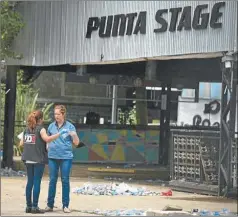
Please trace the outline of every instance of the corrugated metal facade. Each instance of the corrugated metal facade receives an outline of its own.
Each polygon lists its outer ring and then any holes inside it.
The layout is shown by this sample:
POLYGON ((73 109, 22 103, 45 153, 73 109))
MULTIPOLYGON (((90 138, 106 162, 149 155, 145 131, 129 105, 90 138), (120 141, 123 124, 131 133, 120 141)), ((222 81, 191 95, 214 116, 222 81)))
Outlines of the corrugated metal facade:
MULTIPOLYGON (((223 24, 222 28, 218 29, 213 29, 209 27, 205 30, 195 30, 175 32, 154 33, 154 29, 159 25, 155 20, 156 11, 160 9, 168 9, 176 7, 192 6, 192 12, 198 4, 208 4, 209 8, 206 12, 211 12, 212 7, 216 1, 132 1, 42 1, 31 1, 20 3, 19 10, 23 15, 26 25, 23 31, 18 38, 14 46, 16 50, 22 53, 24 58, 18 63, 22 65, 33 65, 40 66, 64 64, 72 64, 95 63, 101 61, 101 53, 104 57, 103 62, 118 61, 120 60, 146 58, 176 55, 219 52, 236 50, 237 26, 237 2, 233 1, 227 1, 225 7, 220 9, 224 14, 221 19, 223 24), (141 34, 121 37, 99 38, 98 33, 94 32, 91 39, 85 39, 88 19, 90 17, 132 13, 141 11, 147 11, 147 20, 146 35, 141 34)), ((170 20, 170 13, 166 19, 170 20)), ((16 64, 16 62, 11 62, 11 64, 16 64)))

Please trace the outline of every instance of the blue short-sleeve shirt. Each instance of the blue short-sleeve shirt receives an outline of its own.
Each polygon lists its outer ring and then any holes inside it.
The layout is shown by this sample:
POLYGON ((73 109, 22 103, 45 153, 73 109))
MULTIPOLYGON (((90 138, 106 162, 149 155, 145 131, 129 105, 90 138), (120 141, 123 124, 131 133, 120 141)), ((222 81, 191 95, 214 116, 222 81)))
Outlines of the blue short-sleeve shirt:
MULTIPOLYGON (((69 135, 65 138, 64 138, 61 136, 56 139, 48 144, 48 158, 57 159, 72 159, 73 157, 72 139, 70 135, 69 135)), ((56 122, 51 123, 48 128, 48 135, 52 135, 56 134, 62 129, 66 129, 70 131, 74 131, 76 132, 74 125, 67 121, 65 121, 63 125, 59 128, 56 122)))

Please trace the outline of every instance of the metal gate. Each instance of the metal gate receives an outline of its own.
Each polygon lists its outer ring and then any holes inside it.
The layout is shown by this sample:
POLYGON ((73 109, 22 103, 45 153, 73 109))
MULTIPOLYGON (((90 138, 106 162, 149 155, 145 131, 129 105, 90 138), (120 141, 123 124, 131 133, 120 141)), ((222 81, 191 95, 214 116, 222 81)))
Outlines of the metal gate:
MULTIPOLYGON (((187 188, 189 184, 187 183, 192 183, 198 185, 200 184, 208 186, 213 186, 215 190, 215 194, 217 193, 219 164, 218 166, 219 158, 219 151, 220 133, 219 131, 197 130, 171 130, 171 167, 170 171, 171 175, 171 184, 176 183, 182 183, 180 188, 187 188)), ((199 189, 204 192, 206 189, 199 189)))

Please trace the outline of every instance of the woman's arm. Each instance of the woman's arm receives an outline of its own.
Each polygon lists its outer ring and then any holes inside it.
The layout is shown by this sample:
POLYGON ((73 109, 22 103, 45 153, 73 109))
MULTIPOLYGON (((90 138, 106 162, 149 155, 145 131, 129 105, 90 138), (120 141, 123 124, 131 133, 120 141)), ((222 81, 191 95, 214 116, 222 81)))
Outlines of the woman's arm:
POLYGON ((22 147, 23 147, 24 144, 23 139, 24 138, 22 138, 19 143, 19 146, 22 147))
POLYGON ((24 131, 22 132, 17 136, 20 141, 19 143, 19 147, 23 147, 24 143, 23 139, 24 133, 24 131))
POLYGON ((50 136, 47 135, 46 130, 45 128, 42 128, 40 132, 41 138, 47 143, 49 143, 56 139, 60 136, 60 133, 55 134, 50 136))
POLYGON ((78 146, 80 141, 78 136, 76 132, 74 131, 70 131, 69 133, 72 138, 73 142, 72 140, 73 144, 73 145, 78 146))

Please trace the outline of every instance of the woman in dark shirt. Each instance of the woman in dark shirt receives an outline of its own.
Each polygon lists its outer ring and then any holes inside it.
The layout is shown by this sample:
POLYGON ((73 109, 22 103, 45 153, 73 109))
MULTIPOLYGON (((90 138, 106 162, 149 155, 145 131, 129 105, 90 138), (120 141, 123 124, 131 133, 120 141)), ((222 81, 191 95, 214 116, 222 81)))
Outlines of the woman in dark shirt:
POLYGON ((46 143, 51 142, 59 137, 65 131, 61 131, 56 134, 49 136, 47 135, 46 130, 42 125, 43 123, 43 115, 42 111, 38 110, 31 113, 28 117, 27 122, 27 126, 23 133, 23 135, 20 142, 20 146, 24 146, 22 158, 26 166, 27 172, 26 198, 26 202, 27 206, 26 209, 26 213, 44 213, 44 210, 39 209, 38 204, 39 197, 40 193, 40 187, 42 178, 44 171, 45 165, 47 162, 47 158, 46 143), (32 190, 33 192, 33 202, 32 199, 32 190))

